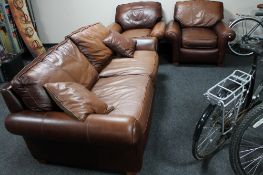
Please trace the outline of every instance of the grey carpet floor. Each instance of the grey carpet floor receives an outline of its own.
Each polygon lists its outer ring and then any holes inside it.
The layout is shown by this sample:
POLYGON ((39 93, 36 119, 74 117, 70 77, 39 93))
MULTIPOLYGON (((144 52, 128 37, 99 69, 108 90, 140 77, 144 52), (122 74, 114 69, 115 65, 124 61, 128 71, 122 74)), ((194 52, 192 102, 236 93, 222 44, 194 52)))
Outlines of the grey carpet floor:
MULTIPOLYGON (((152 121, 147 145, 145 150, 143 168, 139 174, 144 175, 232 175, 234 174, 230 166, 228 155, 228 146, 226 145, 223 150, 207 161, 198 161, 193 158, 191 152, 192 137, 195 125, 207 104, 202 94, 210 87, 236 69, 246 70, 247 71, 252 60, 246 57, 241 58, 231 55, 226 55, 226 62, 224 67, 206 66, 199 65, 195 66, 185 65, 175 66, 169 63, 166 59, 170 55, 162 54, 160 62, 159 71, 156 84, 155 97, 153 106, 152 121)), ((41 164, 32 158, 21 136, 13 135, 6 131, 4 124, 4 119, 8 112, 0 96, 0 175, 85 175, 89 174, 92 175, 113 175, 119 173, 112 173, 52 165, 41 164)), ((262 67, 259 67, 258 77, 263 77, 262 67)))

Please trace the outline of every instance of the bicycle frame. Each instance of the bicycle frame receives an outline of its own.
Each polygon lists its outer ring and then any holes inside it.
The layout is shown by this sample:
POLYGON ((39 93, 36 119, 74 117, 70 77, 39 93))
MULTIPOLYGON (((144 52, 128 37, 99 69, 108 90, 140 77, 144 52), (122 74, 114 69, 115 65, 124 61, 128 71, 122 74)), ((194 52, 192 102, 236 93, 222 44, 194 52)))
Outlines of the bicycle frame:
POLYGON ((254 94, 254 89, 257 69, 258 61, 258 55, 254 53, 253 60, 249 74, 242 71, 237 70, 221 81, 212 87, 204 94, 210 102, 212 104, 218 105, 222 110, 222 124, 221 128, 222 132, 222 135, 225 135, 232 130, 241 114, 245 111, 247 111, 257 104, 259 102, 258 98, 260 93, 263 89, 263 79, 254 94), (225 123, 228 119, 230 126, 226 130, 225 123), (243 104, 245 108, 242 108, 242 112, 240 114, 240 109, 243 104), (224 91, 225 96, 220 95, 220 91, 221 92, 224 91))

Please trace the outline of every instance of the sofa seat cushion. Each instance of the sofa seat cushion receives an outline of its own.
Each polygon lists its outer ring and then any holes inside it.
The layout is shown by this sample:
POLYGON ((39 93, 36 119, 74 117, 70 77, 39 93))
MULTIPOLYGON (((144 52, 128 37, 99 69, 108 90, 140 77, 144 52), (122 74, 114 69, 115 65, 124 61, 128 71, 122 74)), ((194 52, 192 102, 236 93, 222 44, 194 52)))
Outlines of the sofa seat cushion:
POLYGON ((158 54, 154 51, 136 51, 134 55, 134 58, 119 58, 113 59, 109 65, 108 65, 100 72, 99 77, 110 77, 114 76, 133 75, 147 75, 151 77, 153 80, 156 76, 158 67, 158 54))
POLYGON ((109 115, 115 115, 132 116, 139 121, 144 132, 146 128, 149 114, 151 107, 153 92, 153 85, 151 80, 149 76, 137 75, 128 75, 126 76, 119 76, 104 78, 100 78, 98 82, 95 85, 92 90, 98 97, 110 106, 114 106, 115 109, 109 115))
POLYGON ((145 37, 149 37, 151 33, 151 29, 132 29, 130 30, 125 31, 121 34, 125 37, 128 38, 145 37))
POLYGON ((217 46, 217 37, 216 33, 212 30, 208 28, 184 28, 182 31, 182 47, 185 48, 216 48, 217 46))
POLYGON ((91 89, 98 78, 98 74, 94 67, 89 62, 83 54, 79 50, 75 44, 71 41, 67 39, 48 51, 46 54, 42 54, 29 64, 20 72, 15 76, 11 83, 13 88, 15 92, 23 101, 27 108, 37 111, 47 111, 56 109, 56 105, 53 103, 43 87, 44 83, 67 82, 75 82, 80 84, 84 86, 89 89, 91 89))

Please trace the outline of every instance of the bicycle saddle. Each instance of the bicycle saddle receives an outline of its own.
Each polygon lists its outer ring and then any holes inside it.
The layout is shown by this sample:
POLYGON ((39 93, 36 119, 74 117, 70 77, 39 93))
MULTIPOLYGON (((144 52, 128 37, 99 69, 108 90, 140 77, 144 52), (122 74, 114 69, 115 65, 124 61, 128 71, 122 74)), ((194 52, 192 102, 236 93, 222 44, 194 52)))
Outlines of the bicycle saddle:
POLYGON ((262 9, 263 9, 263 4, 259 4, 258 3, 257 8, 262 9))
POLYGON ((263 56, 263 42, 261 41, 257 42, 244 43, 240 44, 240 47, 244 49, 250 50, 250 51, 254 52, 254 54, 261 56, 263 56))

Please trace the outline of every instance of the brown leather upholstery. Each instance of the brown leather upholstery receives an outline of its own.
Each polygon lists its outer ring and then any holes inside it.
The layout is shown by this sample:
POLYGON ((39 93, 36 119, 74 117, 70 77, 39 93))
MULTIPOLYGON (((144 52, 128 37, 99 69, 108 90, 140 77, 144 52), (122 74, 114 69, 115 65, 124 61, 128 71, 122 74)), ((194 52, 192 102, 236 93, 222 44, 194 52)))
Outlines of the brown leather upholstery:
POLYGON ((143 37, 150 37, 151 31, 151 29, 130 29, 132 30, 127 30, 122 33, 122 35, 128 38, 132 38, 143 37))
POLYGON ((227 42, 233 40, 235 37, 235 33, 227 26, 222 22, 223 16, 223 3, 215 1, 201 1, 184 1, 176 2, 175 6, 174 15, 174 20, 170 22, 167 26, 165 34, 167 39, 171 42, 172 46, 173 54, 173 63, 204 63, 221 65, 223 64, 227 42))
POLYGON ((112 31, 109 36, 108 36, 103 40, 104 44, 105 44, 114 51, 119 54, 125 57, 129 57, 131 58, 133 57, 136 46, 136 41, 132 40, 131 38, 127 38, 120 34, 120 33, 113 31, 112 31))
MULTIPOLYGON (((120 5, 117 6, 116 11, 115 18, 115 22, 108 26, 109 29, 116 31, 129 38, 148 37, 160 39, 164 38, 165 30, 165 22, 161 21, 162 17, 162 7, 160 3, 159 2, 147 1, 142 1, 138 2, 134 2, 120 5)), ((139 44, 141 43, 136 43, 139 44)))
POLYGON ((45 54, 44 54, 37 58, 35 60, 32 64, 27 65, 20 73, 15 76, 11 83, 13 89, 16 93, 23 101, 26 106, 30 109, 37 111, 41 111, 43 110, 47 111, 55 109, 55 107, 53 103, 42 86, 46 83, 59 82, 76 82, 81 84, 90 89, 94 84, 96 82, 98 73, 85 57, 79 50, 76 45, 69 40, 65 40, 45 54), (71 69, 75 67, 78 67, 78 69, 71 69))
POLYGON ((156 52, 152 51, 136 51, 134 55, 134 59, 126 58, 116 58, 100 72, 99 77, 110 77, 115 76, 134 75, 146 75, 150 76, 154 81, 155 78, 157 73, 158 63, 158 56, 156 52))
POLYGON ((74 82, 59 82, 55 83, 46 83, 44 86, 47 91, 55 103, 67 114, 72 117, 80 120, 83 121, 91 114, 105 114, 109 113, 108 109, 108 105, 100 99, 97 96, 82 85, 74 82))
POLYGON ((223 18, 223 4, 222 2, 210 1, 181 1, 177 2, 176 3, 174 13, 174 20, 179 21, 182 27, 209 27, 214 26, 217 22, 222 20, 223 18))
POLYGON ((15 134, 23 136, 30 151, 34 158, 42 162, 84 167, 123 172, 137 172, 142 168, 143 155, 151 120, 150 114, 154 91, 154 84, 158 68, 158 56, 153 48, 156 48, 156 38, 136 38, 142 45, 137 47, 133 58, 117 58, 110 60, 110 63, 101 71, 99 77, 95 68, 91 65, 86 57, 80 52, 75 44, 68 39, 52 49, 47 54, 37 58, 18 74, 12 82, 13 86, 9 86, 2 92, 11 112, 5 120, 5 125, 8 131, 15 134), (84 85, 94 93, 101 100, 109 106, 115 106, 114 110, 107 114, 102 115, 93 113, 87 116, 86 120, 82 121, 77 120, 68 115, 56 106, 46 93, 42 86, 47 83, 53 83, 56 82, 74 82, 84 85), (42 111, 32 111, 37 108, 42 111), (22 103, 19 98, 23 99, 22 103))
POLYGON ((217 37, 216 33, 212 30, 205 28, 183 28, 182 31, 182 47, 185 48, 197 48, 195 49, 202 48, 216 48, 217 46, 217 37))
POLYGON ((115 20, 115 22, 119 23, 125 31, 126 30, 132 29, 147 28, 152 29, 156 23, 160 21, 162 18, 162 8, 160 3, 156 2, 134 2, 132 3, 118 5, 116 9, 115 20))
POLYGON ((157 38, 153 37, 143 37, 139 38, 133 38, 136 42, 136 50, 141 50, 156 51, 158 46, 158 42, 157 38))
POLYGON ((101 23, 96 23, 96 24, 83 27, 73 32, 69 35, 66 37, 71 39, 85 56, 87 57, 91 64, 95 67, 98 72, 110 61, 112 53, 112 50, 107 47, 103 42, 104 39, 110 34, 110 30, 102 25, 101 23))

